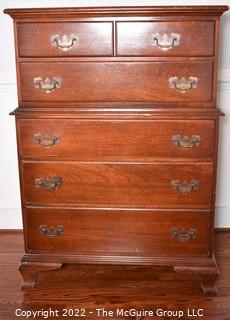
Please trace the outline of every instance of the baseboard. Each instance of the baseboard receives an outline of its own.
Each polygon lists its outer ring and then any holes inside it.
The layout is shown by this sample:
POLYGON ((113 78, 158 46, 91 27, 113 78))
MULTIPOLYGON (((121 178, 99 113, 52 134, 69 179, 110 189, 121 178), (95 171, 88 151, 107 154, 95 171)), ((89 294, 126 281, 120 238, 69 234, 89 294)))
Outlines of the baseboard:
POLYGON ((230 210, 230 206, 228 205, 223 205, 220 204, 216 205, 216 210, 215 223, 215 227, 219 229, 224 228, 230 228, 230 216, 229 214, 230 210))
POLYGON ((5 71, 0 73, 0 93, 6 93, 10 92, 11 93, 15 93, 15 95, 17 91, 16 82, 16 75, 14 71, 5 71))
POLYGON ((22 229, 22 225, 21 210, 20 208, 0 208, 0 229, 22 229))
POLYGON ((219 70, 219 81, 222 82, 230 82, 230 66, 224 66, 226 67, 221 67, 219 70))
POLYGON ((0 229, 0 233, 1 235, 8 234, 21 234, 23 233, 23 229, 0 229))
POLYGON ((221 69, 220 67, 219 74, 219 88, 222 90, 230 90, 230 67, 222 67, 221 69))
POLYGON ((229 233, 230 233, 230 228, 226 228, 228 227, 224 228, 215 228, 215 232, 220 233, 226 233, 224 232, 229 233))

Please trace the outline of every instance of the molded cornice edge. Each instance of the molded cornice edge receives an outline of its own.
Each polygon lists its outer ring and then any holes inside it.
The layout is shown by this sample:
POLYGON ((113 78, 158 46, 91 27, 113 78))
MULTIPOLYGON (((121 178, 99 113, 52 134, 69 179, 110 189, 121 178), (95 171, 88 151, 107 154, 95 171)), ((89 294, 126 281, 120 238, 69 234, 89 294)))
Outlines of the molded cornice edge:
MULTIPOLYGON (((65 7, 65 17, 88 16, 124 16, 122 15, 128 16, 132 15, 138 16, 147 15, 151 16, 165 14, 164 15, 176 15, 180 14, 191 15, 195 14, 198 15, 222 15, 223 12, 228 10, 230 8, 227 6, 223 6, 213 5, 207 6, 152 6, 118 7, 71 7, 65 7)), ((21 8, 19 9, 5 9, 4 12, 14 18, 39 17, 47 18, 48 17, 63 17, 63 8, 27 8, 25 9, 21 8)))

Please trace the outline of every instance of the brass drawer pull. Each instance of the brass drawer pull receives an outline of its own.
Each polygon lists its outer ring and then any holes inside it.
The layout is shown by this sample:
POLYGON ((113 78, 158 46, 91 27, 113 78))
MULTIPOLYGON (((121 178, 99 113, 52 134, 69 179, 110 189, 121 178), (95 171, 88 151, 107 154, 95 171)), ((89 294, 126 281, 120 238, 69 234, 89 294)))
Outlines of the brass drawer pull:
POLYGON ((33 79, 34 83, 34 87, 37 89, 39 89, 47 94, 51 93, 52 92, 56 89, 58 89, 61 87, 61 83, 62 81, 60 77, 54 77, 51 79, 47 77, 44 81, 42 78, 43 77, 36 77, 33 79))
POLYGON ((171 180, 171 185, 172 189, 178 192, 179 193, 184 194, 188 194, 195 190, 197 190, 199 186, 199 182, 196 180, 191 180, 190 182, 177 180, 173 180, 172 182, 171 180))
POLYGON ((182 139, 181 135, 173 135, 172 140, 174 145, 179 146, 183 148, 192 148, 196 146, 199 146, 201 140, 199 135, 192 135, 192 136, 190 139, 188 136, 184 136, 182 139))
POLYGON ((36 187, 46 191, 51 192, 55 191, 62 186, 62 178, 59 176, 52 177, 50 177, 38 179, 35 180, 35 185, 36 187))
POLYGON ((183 242, 188 241, 194 239, 196 239, 198 231, 195 229, 191 228, 187 230, 185 229, 174 228, 170 230, 171 236, 177 240, 183 242))
POLYGON ((154 34, 153 35, 153 39, 155 47, 156 46, 163 51, 167 51, 171 49, 175 46, 178 46, 180 43, 181 35, 178 33, 171 33, 170 35, 166 34, 161 35, 158 33, 154 34))
POLYGON ((35 142, 45 148, 48 148, 59 143, 60 142, 60 138, 59 134, 53 134, 49 136, 48 134, 43 135, 43 137, 40 133, 36 133, 32 135, 35 142))
POLYGON ((65 34, 62 36, 61 36, 58 34, 54 35, 51 35, 50 41, 51 41, 52 46, 53 46, 65 52, 69 50, 75 46, 76 44, 77 46, 77 41, 79 40, 79 36, 78 36, 74 34, 69 35, 69 36, 65 34))
POLYGON ((174 76, 169 78, 169 84, 170 88, 175 89, 180 92, 183 93, 185 93, 193 89, 197 88, 198 80, 198 78, 196 77, 192 77, 192 76, 187 79, 184 77, 183 76, 180 80, 178 77, 174 76))
POLYGON ((49 237, 54 238, 64 234, 64 226, 60 225, 55 226, 57 227, 52 226, 48 227, 47 225, 40 225, 39 228, 41 234, 46 236, 49 237))

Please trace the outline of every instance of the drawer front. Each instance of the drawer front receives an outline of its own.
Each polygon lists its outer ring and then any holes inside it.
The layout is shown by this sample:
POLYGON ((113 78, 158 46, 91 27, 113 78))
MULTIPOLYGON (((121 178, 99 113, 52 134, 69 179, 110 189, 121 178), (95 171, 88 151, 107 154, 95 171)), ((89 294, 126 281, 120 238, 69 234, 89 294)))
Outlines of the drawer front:
POLYGON ((27 238, 27 251, 37 252, 62 253, 91 254, 106 255, 130 255, 137 256, 141 255, 154 256, 158 255, 187 256, 209 255, 209 249, 210 213, 207 211, 186 211, 180 212, 176 211, 126 210, 100 210, 78 209, 68 209, 30 208, 25 210, 25 222, 27 238))
POLYGON ((154 22, 121 22, 117 23, 117 54, 120 56, 210 56, 214 54, 214 34, 215 26, 213 21, 158 21, 154 22))
POLYGON ((115 206, 146 207, 182 207, 195 206, 210 207, 211 201, 213 166, 212 164, 195 164, 191 165, 179 164, 156 164, 150 163, 146 164, 136 163, 95 163, 53 162, 45 163, 39 162, 23 163, 24 200, 27 202, 40 203, 70 203, 115 206))
POLYGON ((116 62, 100 63, 95 62, 87 63, 80 62, 72 63, 20 63, 20 76, 21 100, 25 102, 32 102, 36 101, 47 102, 77 102, 122 102, 149 102, 153 101, 158 102, 191 102, 212 101, 212 76, 213 66, 212 62, 128 62, 120 63, 116 62))
POLYGON ((195 158, 212 159, 214 151, 215 120, 186 120, 164 121, 86 121, 58 119, 52 120, 48 120, 18 119, 18 131, 20 150, 22 157, 35 157, 72 156, 79 160, 110 159, 114 160, 117 159, 145 159, 157 157, 184 158, 195 158))
POLYGON ((98 23, 92 22, 81 23, 63 22, 64 23, 56 22, 52 23, 18 23, 17 28, 18 32, 19 56, 24 57, 31 57, 35 56, 39 57, 62 56, 109 56, 113 55, 112 22, 102 22, 98 23))

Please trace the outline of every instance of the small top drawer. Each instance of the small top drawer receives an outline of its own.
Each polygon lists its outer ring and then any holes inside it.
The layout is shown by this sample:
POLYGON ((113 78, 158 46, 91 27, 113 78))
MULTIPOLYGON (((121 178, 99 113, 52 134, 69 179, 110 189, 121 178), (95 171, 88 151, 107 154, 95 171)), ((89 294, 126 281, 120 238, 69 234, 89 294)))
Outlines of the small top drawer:
POLYGON ((117 55, 120 56, 199 56, 210 56, 214 54, 214 22, 210 21, 161 21, 157 22, 117 22, 117 55))
POLYGON ((111 56, 113 53, 112 26, 112 22, 84 22, 74 23, 70 22, 62 23, 58 22, 46 23, 41 23, 19 23, 17 28, 18 32, 18 36, 19 56, 23 57, 38 56, 36 57, 57 56, 111 56))

